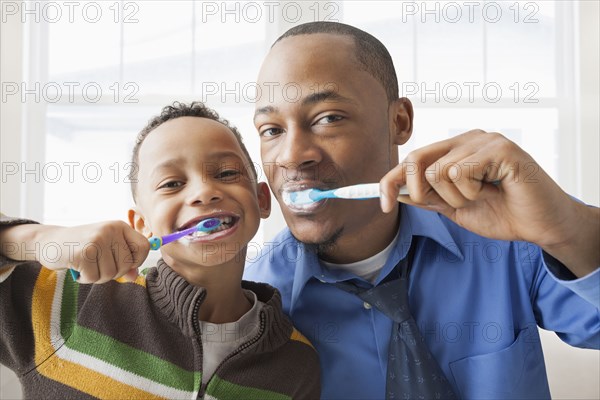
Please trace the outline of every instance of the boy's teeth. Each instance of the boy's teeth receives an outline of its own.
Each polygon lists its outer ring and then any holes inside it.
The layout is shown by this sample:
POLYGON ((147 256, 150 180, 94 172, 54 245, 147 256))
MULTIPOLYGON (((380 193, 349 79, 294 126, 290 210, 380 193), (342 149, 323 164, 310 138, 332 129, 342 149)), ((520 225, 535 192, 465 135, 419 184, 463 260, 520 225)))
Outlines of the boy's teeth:
POLYGON ((233 221, 233 217, 229 216, 220 218, 218 219, 221 221, 221 225, 215 229, 212 230, 208 232, 201 231, 197 231, 191 234, 190 235, 190 236, 195 237, 199 237, 204 236, 224 230, 229 228, 231 226, 229 226, 233 221))

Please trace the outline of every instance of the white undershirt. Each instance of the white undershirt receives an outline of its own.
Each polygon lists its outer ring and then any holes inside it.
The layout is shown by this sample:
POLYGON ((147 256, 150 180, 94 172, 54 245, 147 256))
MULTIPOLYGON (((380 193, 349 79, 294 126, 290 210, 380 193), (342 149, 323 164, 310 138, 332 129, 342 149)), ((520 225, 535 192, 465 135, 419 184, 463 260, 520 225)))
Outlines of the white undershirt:
POLYGON ((325 267, 332 270, 342 270, 350 272, 372 283, 374 282, 395 247, 399 237, 399 230, 397 235, 387 247, 380 252, 366 259, 352 263, 346 264, 338 264, 327 262, 323 260, 320 260, 325 267))
POLYGON ((211 322, 200 321, 201 335, 203 350, 202 385, 206 384, 217 368, 224 359, 241 345, 249 340, 258 333, 259 327, 260 311, 265 304, 258 300, 255 293, 249 290, 244 290, 244 294, 253 305, 251 309, 238 320, 234 322, 219 324, 209 323, 211 322))

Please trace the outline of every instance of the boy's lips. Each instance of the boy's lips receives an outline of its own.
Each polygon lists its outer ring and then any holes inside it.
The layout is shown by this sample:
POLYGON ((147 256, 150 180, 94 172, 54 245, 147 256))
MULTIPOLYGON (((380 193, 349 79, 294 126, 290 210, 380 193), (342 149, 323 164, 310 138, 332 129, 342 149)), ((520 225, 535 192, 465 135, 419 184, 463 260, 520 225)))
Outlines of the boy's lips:
POLYGON ((214 229, 208 232, 202 232, 198 231, 181 238, 192 242, 211 241, 227 236, 233 233, 237 228, 240 217, 234 213, 226 212, 218 212, 193 218, 176 230, 180 231, 195 226, 200 222, 207 219, 214 218, 219 219, 221 225, 214 229))

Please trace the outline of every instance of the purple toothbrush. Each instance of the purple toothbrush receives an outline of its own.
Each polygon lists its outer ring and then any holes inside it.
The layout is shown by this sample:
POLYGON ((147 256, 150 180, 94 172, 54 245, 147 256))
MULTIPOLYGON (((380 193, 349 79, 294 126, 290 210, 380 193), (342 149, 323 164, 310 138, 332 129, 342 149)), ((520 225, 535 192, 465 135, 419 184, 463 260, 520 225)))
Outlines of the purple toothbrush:
MULTIPOLYGON (((209 218, 199 222, 196 226, 160 237, 152 237, 148 239, 150 243, 150 250, 157 250, 161 247, 169 243, 177 240, 183 237, 198 231, 203 232, 209 232, 217 228, 221 225, 221 221, 217 218, 209 218)), ((75 281, 80 277, 80 273, 74 269, 70 269, 70 273, 75 281)))

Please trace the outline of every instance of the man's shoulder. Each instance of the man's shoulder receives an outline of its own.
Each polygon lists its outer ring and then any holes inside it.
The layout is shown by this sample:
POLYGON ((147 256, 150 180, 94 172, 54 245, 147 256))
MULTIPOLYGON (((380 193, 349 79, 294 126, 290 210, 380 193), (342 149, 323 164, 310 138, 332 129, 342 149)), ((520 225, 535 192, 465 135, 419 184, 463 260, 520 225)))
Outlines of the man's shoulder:
POLYGON ((288 264, 293 261, 296 260, 302 250, 302 246, 292 235, 288 228, 286 228, 278 233, 272 240, 264 242, 262 246, 259 246, 257 254, 252 257, 247 257, 246 271, 252 271, 256 269, 261 269, 267 266, 275 265, 280 266, 284 264, 288 264))
POLYGON ((261 282, 265 282, 275 287, 281 292, 285 309, 288 304, 288 300, 293 282, 295 272, 296 263, 302 255, 302 245, 291 235, 290 230, 286 228, 277 235, 273 240, 266 242, 259 250, 257 255, 252 258, 248 257, 244 273, 244 279, 250 281, 261 282))

